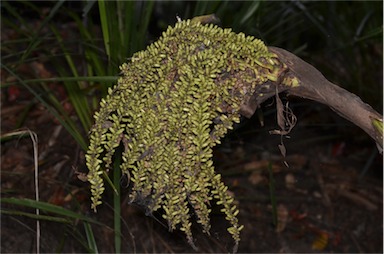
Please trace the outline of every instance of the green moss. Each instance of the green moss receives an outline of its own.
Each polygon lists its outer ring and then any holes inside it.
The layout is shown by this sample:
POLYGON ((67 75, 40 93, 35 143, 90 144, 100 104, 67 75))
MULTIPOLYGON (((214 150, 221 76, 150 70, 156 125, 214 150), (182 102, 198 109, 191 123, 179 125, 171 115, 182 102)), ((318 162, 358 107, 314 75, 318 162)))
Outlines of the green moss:
POLYGON ((277 81, 282 65, 260 40, 240 34, 235 34, 229 29, 222 29, 211 24, 205 25, 188 20, 179 22, 173 27, 164 32, 161 38, 146 49, 133 55, 129 62, 121 66, 122 75, 117 84, 101 102, 99 112, 95 114, 95 123, 90 134, 90 143, 86 158, 89 170, 88 179, 91 184, 92 200, 92 207, 95 211, 104 190, 101 174, 110 169, 115 149, 122 143, 124 147, 121 168, 122 172, 130 175, 132 190, 130 196, 131 202, 143 203, 149 213, 162 208, 164 212, 163 216, 168 222, 170 230, 179 229, 184 231, 191 245, 194 246, 192 237, 190 209, 196 214, 197 222, 202 225, 204 232, 209 233, 210 227, 210 201, 214 200, 220 205, 230 225, 228 229, 234 240, 236 249, 240 238, 240 226, 237 217, 238 211, 220 176, 215 173, 212 158, 212 149, 232 126, 234 122, 239 122, 239 110, 242 102, 249 99, 256 87, 269 80, 277 81))

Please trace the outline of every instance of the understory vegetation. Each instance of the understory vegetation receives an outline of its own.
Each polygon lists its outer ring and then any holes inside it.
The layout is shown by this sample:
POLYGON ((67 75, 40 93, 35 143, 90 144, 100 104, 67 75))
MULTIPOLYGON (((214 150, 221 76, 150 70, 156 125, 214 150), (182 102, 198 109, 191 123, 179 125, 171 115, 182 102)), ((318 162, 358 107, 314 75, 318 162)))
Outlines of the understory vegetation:
MULTIPOLYGON (((141 207, 128 206, 129 180, 113 169, 105 177, 107 182, 103 204, 95 214, 90 208, 89 186, 86 182, 85 154, 88 147, 88 134, 94 123, 93 115, 98 109, 100 101, 116 83, 120 74, 119 66, 136 52, 144 49, 178 20, 214 13, 220 18, 220 26, 261 39, 269 46, 276 46, 293 52, 320 70, 328 79, 355 94, 382 114, 383 102, 383 46, 382 1, 341 2, 285 1, 61 1, 44 2, 23 1, 1 1, 1 201, 2 231, 1 250, 5 252, 189 252, 193 251, 181 233, 170 232, 160 214, 154 213, 147 217, 141 207)), ((299 121, 296 129, 286 141, 287 157, 283 159, 278 148, 279 137, 270 136, 267 131, 276 128, 276 112, 273 99, 266 101, 253 117, 237 125, 213 152, 215 167, 238 202, 240 221, 244 228, 238 252, 307 252, 311 251, 332 252, 382 252, 382 220, 382 158, 373 141, 358 128, 338 117, 329 108, 307 100, 283 96, 284 104, 289 102, 299 121)), ((212 227, 210 236, 197 236, 196 241, 200 252, 226 252, 232 249, 225 231, 228 226, 216 205, 212 204, 212 227)), ((118 164, 120 158, 114 157, 114 164, 118 164)), ((199 232, 198 224, 191 229, 199 232)))

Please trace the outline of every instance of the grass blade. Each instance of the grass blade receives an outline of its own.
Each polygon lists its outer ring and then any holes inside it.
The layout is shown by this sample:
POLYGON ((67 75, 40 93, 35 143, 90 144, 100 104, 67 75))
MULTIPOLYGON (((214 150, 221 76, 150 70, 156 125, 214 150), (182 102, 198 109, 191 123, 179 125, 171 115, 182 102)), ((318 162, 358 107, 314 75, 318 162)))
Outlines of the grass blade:
MULTIPOLYGON (((38 83, 43 83, 62 82, 77 82, 81 81, 96 82, 104 83, 105 82, 115 82, 118 80, 118 76, 94 76, 90 77, 86 76, 80 76, 76 77, 57 77, 53 78, 35 79, 31 79, 23 80, 23 83, 27 84, 38 83)), ((17 82, 12 82, 1 84, 0 88, 5 88, 11 85, 16 85, 20 83, 19 81, 17 82)))
POLYGON ((39 35, 42 30, 54 16, 58 11, 62 5, 65 1, 66 0, 59 0, 52 9, 49 14, 43 21, 40 26, 34 34, 34 35, 30 43, 22 56, 20 60, 20 62, 24 62, 26 59, 37 45, 39 45, 41 41, 41 39, 39 36, 39 35))
POLYGON ((56 107, 57 108, 55 108, 51 106, 43 99, 39 93, 38 93, 28 85, 15 73, 9 68, 1 63, 0 62, 0 66, 3 68, 16 78, 20 84, 21 84, 26 88, 45 106, 60 122, 74 138, 85 151, 87 148, 87 143, 84 138, 83 136, 76 127, 72 120, 67 116, 64 110, 60 104, 57 100, 57 99, 52 96, 51 95, 52 102, 54 102, 56 107), (61 112, 62 116, 58 113, 61 112))
POLYGON ((144 6, 144 9, 141 16, 140 21, 139 19, 140 24, 138 32, 138 38, 141 40, 138 40, 139 43, 136 49, 137 50, 141 49, 139 48, 143 46, 144 46, 145 40, 145 35, 147 32, 150 20, 150 18, 152 14, 154 5, 154 1, 149 1, 147 2, 143 2, 144 6))
MULTIPOLYGON (((64 82, 65 87, 68 93, 68 96, 85 130, 88 131, 91 126, 91 111, 88 104, 86 96, 83 93, 80 82, 76 84, 72 84, 69 82, 64 82)), ((71 54, 69 54, 67 50, 63 44, 63 40, 60 34, 54 26, 50 26, 51 30, 55 35, 60 46, 63 52, 68 65, 72 73, 71 77, 72 76, 76 77, 79 76, 77 69, 73 60, 71 54)), ((60 76, 65 76, 67 71, 63 68, 61 64, 57 64, 56 69, 60 74, 60 76)))
POLYGON ((86 235, 88 246, 92 253, 99 253, 98 250, 96 241, 90 224, 88 222, 84 222, 84 228, 86 235))
POLYGON ((22 216, 38 220, 42 220, 54 222, 65 223, 70 223, 71 221, 66 218, 52 216, 46 215, 36 215, 36 213, 31 213, 19 211, 7 210, 0 209, 0 214, 5 214, 9 215, 22 216))
POLYGON ((104 42, 105 50, 109 60, 111 59, 110 46, 109 32, 108 25, 108 18, 106 8, 106 4, 104 0, 100 0, 98 1, 99 9, 99 15, 101 23, 102 30, 104 42))
POLYGON ((72 211, 56 205, 50 204, 45 202, 37 201, 31 199, 21 198, 1 198, 0 200, 2 203, 6 203, 10 204, 23 206, 41 210, 47 212, 56 214, 71 218, 72 219, 79 220, 92 223, 94 224, 103 225, 103 224, 99 222, 81 214, 72 211))

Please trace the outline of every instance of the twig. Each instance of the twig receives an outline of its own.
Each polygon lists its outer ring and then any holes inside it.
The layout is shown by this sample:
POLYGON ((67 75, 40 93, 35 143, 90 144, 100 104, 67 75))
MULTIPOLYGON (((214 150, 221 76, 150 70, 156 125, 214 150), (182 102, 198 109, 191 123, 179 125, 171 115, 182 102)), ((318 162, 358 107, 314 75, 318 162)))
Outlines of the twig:
MULTIPOLYGON (((35 198, 38 203, 39 199, 39 191, 38 172, 38 138, 36 133, 29 130, 28 131, 28 132, 30 136, 33 143, 34 157, 34 161, 35 181, 35 198)), ((40 223, 38 218, 36 221, 37 234, 36 239, 36 253, 39 254, 40 252, 40 223)), ((36 214, 38 217, 39 213, 39 209, 36 209, 36 214)))

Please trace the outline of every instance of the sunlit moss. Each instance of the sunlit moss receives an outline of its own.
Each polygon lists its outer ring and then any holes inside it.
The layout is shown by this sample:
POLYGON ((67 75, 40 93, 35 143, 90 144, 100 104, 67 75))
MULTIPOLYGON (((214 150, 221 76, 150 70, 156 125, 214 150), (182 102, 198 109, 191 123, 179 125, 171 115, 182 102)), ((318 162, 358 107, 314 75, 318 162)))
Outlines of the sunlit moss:
POLYGON ((229 29, 222 29, 214 25, 205 25, 187 20, 179 22, 173 27, 168 28, 161 38, 146 49, 133 55, 129 62, 120 67, 122 75, 117 84, 101 102, 99 111, 95 115, 95 123, 90 133, 90 143, 86 158, 89 170, 88 177, 91 187, 93 210, 99 204, 104 188, 101 173, 110 169, 115 149, 122 143, 124 148, 121 167, 122 172, 130 176, 131 191, 129 200, 144 205, 148 214, 162 208, 170 230, 179 229, 184 231, 190 244, 194 246, 191 230, 191 219, 190 212, 194 212, 198 223, 202 225, 204 232, 209 233, 210 227, 210 200, 216 200, 230 225, 228 230, 235 242, 235 251, 240 240, 240 232, 242 228, 237 219, 238 210, 219 175, 215 173, 212 158, 213 148, 234 124, 239 121, 239 111, 241 102, 249 99, 257 86, 269 80, 273 81, 277 80, 282 66, 274 54, 269 52, 262 41, 242 34, 235 34, 229 29))

